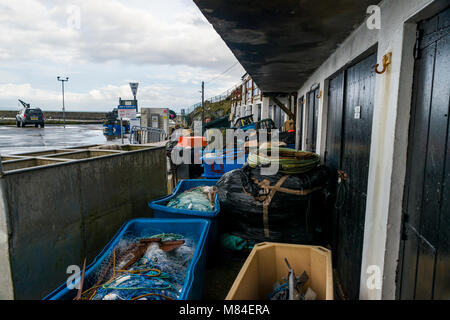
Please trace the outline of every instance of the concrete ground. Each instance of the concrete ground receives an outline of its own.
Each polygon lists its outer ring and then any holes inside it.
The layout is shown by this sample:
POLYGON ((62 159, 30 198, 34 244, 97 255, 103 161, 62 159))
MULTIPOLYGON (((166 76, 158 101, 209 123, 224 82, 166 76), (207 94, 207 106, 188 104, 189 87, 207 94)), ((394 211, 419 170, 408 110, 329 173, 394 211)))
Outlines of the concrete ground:
MULTIPOLYGON (((231 256, 228 254, 224 254, 222 248, 219 256, 221 256, 215 264, 206 268, 205 273, 205 278, 203 294, 203 300, 208 301, 217 301, 225 299, 248 256, 248 254, 241 253, 240 255, 235 254, 231 256)), ((333 270, 334 300, 347 300, 348 298, 344 293, 340 282, 336 274, 334 268, 333 270)))
POLYGON ((90 124, 88 125, 66 125, 66 128, 59 125, 48 125, 44 128, 36 128, 33 126, 28 126, 24 128, 18 128, 15 126, 0 126, 0 155, 23 153, 56 148, 73 147, 84 145, 115 143, 120 143, 120 137, 114 138, 107 137, 103 135, 103 127, 99 124, 90 124))
MULTIPOLYGON (((66 124, 102 124, 103 122, 104 121, 98 120, 78 120, 66 119, 66 124)), ((15 118, 0 118, 0 125, 16 125, 16 121, 15 118)), ((64 121, 61 119, 46 119, 45 123, 47 124, 45 125, 63 125, 64 121)))
POLYGON ((219 254, 220 256, 214 264, 206 268, 205 273, 203 296, 203 300, 212 301, 224 300, 232 286, 248 255, 243 253, 230 255, 229 253, 224 253, 222 249, 221 249, 219 254))

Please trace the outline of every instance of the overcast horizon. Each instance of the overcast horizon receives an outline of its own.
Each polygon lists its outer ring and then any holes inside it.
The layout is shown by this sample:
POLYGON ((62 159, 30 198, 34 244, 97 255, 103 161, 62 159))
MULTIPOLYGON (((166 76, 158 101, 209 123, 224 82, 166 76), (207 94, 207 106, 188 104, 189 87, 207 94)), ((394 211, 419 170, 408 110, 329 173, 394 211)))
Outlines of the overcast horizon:
POLYGON ((220 94, 239 83, 240 78, 245 72, 232 53, 202 14, 192 0, 170 0, 166 1, 150 0, 98 0, 94 1, 78 0, 23 0, 19 1, 3 0, 0 5, 0 109, 17 110, 19 99, 48 111, 59 111, 62 105, 61 85, 56 76, 69 77, 69 82, 65 84, 66 111, 109 111, 117 106, 119 98, 132 99, 129 82, 139 82, 138 98, 140 107, 168 107, 176 111, 201 101, 201 81, 206 81, 205 98, 220 94), (231 67, 231 71, 222 74, 231 67))

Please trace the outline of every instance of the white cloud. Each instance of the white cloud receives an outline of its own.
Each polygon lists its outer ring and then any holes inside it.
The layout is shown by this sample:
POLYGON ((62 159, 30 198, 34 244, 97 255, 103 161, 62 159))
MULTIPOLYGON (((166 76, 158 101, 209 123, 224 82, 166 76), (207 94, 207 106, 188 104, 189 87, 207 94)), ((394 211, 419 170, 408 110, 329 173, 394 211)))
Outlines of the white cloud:
MULTIPOLYGON (((66 91, 65 95, 66 109, 76 111, 89 110, 108 111, 117 106, 119 97, 126 99, 132 99, 129 84, 120 86, 110 85, 93 89, 85 93, 78 93, 66 91)), ((157 85, 140 86, 138 94, 140 107, 170 107, 176 110, 188 107, 199 101, 200 94, 193 96, 191 88, 177 88, 177 90, 170 86, 157 85)), ((17 96, 34 106, 39 107, 49 111, 58 110, 61 106, 61 92, 58 90, 45 90, 36 88, 28 83, 18 85, 9 83, 0 86, 0 100, 11 101, 10 107, 17 103, 17 96)), ((223 92, 219 91, 214 93, 216 94, 223 92)), ((223 91, 226 91, 224 86, 223 91)))
MULTIPOLYGON (((67 107, 76 110, 108 110, 117 105, 119 97, 128 98, 132 95, 127 82, 136 81, 141 83, 138 94, 141 106, 153 107, 174 106, 179 109, 200 101, 200 82, 212 79, 235 62, 234 56, 196 7, 192 0, 40 0, 0 0, 0 107, 15 107, 19 98, 50 110, 60 108, 61 100, 60 85, 56 80, 56 76, 70 76, 70 81, 66 88, 67 107), (80 29, 70 28, 73 11, 68 13, 68 8, 80 8, 80 29)), ((218 80, 206 84, 206 97, 223 92, 236 84, 244 71, 239 65, 218 80)))
POLYGON ((10 60, 17 61, 24 59, 37 59, 61 61, 73 63, 92 62, 101 63, 111 60, 119 60, 127 63, 184 65, 216 68, 223 63, 231 64, 234 59, 229 50, 198 10, 190 9, 173 15, 169 20, 152 13, 161 5, 161 1, 147 1, 148 10, 130 6, 125 2, 114 0, 97 0, 93 1, 73 0, 69 3, 60 1, 52 1, 47 7, 37 0, 28 0, 14 1, 10 0, 0 3, 0 39, 2 47, 0 54, 0 61, 10 60), (66 9, 74 6, 80 9, 80 29, 71 29, 66 20, 73 18, 66 9))

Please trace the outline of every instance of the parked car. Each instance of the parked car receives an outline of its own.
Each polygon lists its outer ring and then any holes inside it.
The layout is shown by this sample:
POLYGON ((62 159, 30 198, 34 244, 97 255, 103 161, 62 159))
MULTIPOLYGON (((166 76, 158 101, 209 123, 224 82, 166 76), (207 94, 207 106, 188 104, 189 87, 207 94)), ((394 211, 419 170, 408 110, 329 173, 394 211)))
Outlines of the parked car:
POLYGON ((35 126, 36 127, 41 126, 39 127, 44 128, 45 124, 45 120, 44 115, 41 109, 37 108, 23 108, 16 116, 16 123, 17 127, 24 127, 28 124, 34 124, 35 126))
POLYGON ((251 116, 247 116, 239 118, 235 121, 234 128, 237 129, 241 129, 245 131, 252 129, 256 129, 257 130, 261 129, 265 129, 269 131, 276 128, 275 124, 272 119, 268 118, 269 119, 264 119, 255 123, 253 119, 253 115, 249 115, 251 116))
POLYGON ((237 129, 241 129, 244 131, 246 131, 250 129, 256 129, 256 127, 253 119, 253 115, 249 115, 249 116, 242 117, 237 119, 234 124, 234 128, 237 129))

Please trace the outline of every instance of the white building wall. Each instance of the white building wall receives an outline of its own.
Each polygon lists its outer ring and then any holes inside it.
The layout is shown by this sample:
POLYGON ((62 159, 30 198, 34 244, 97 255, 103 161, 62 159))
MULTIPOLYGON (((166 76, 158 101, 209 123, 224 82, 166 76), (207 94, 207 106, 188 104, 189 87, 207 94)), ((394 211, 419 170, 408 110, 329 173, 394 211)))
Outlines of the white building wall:
MULTIPOLYGON (((396 287, 395 280, 399 250, 403 192, 406 169, 406 159, 414 64, 413 53, 415 38, 416 22, 440 12, 448 1, 418 0, 386 0, 381 3, 381 30, 369 30, 365 23, 356 29, 298 91, 298 97, 305 95, 315 83, 319 83, 323 93, 319 103, 319 111, 317 145, 318 152, 323 155, 325 150, 328 97, 328 78, 376 45, 379 64, 386 53, 392 52, 392 65, 384 75, 377 75, 375 94, 370 164, 366 214, 360 295, 360 299, 394 299, 396 287), (382 277, 381 288, 369 289, 366 284, 368 277, 367 270, 368 266, 378 266, 382 277)), ((303 123, 306 124, 307 107, 304 107, 303 123)), ((303 138, 307 139, 304 131, 303 138)))
POLYGON ((254 122, 257 122, 258 120, 258 104, 255 103, 252 107, 252 111, 253 117, 254 122))
POLYGON ((265 119, 269 118, 269 110, 270 98, 268 97, 263 97, 262 106, 262 119, 265 119))
POLYGON ((140 125, 144 127, 152 127, 152 115, 157 115, 159 116, 158 127, 159 128, 164 130, 168 136, 169 132, 169 109, 167 108, 141 108, 141 116, 140 125))
POLYGON ((263 104, 260 91, 254 83, 254 89, 253 93, 258 94, 252 98, 251 93, 253 91, 245 92, 251 89, 252 80, 250 80, 250 88, 246 87, 245 83, 250 77, 247 75, 242 81, 241 86, 240 84, 242 94, 240 100, 234 103, 237 104, 231 109, 231 113, 230 118, 233 117, 233 121, 241 117, 248 116, 253 114, 255 122, 262 119, 258 119, 258 106, 263 104))

